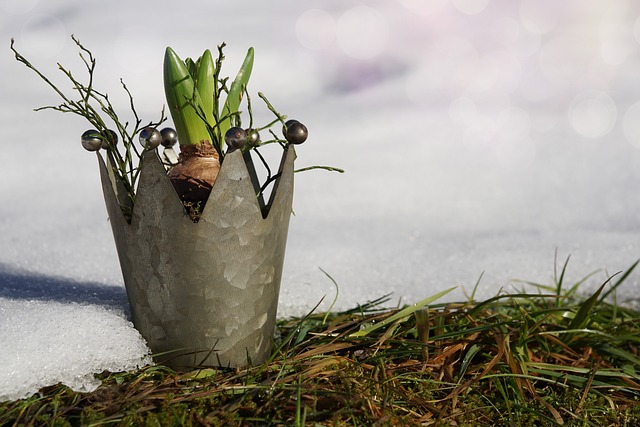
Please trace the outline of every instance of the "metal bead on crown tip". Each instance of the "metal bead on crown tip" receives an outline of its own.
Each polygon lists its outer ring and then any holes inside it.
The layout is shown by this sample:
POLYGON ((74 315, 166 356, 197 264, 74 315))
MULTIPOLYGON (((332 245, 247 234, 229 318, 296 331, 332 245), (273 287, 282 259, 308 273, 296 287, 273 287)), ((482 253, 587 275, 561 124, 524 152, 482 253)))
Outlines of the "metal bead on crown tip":
POLYGON ((295 145, 304 143, 308 137, 308 130, 305 125, 298 121, 291 119, 293 120, 288 120, 283 128, 283 133, 287 142, 295 145))
POLYGON ((247 135, 247 143, 250 148, 252 148, 256 147, 260 145, 260 135, 258 131, 254 129, 248 128, 249 129, 245 129, 245 131, 247 135))
POLYGON ((162 139, 161 143, 165 148, 169 148, 174 146, 178 142, 178 138, 176 130, 172 128, 166 127, 168 128, 163 128, 160 132, 162 139))
POLYGON ((100 137, 100 133, 95 129, 91 129, 84 132, 81 137, 81 143, 83 147, 88 151, 98 151, 102 146, 103 141, 100 137))
POLYGON ((139 138, 140 144, 144 147, 148 147, 149 150, 157 148, 162 142, 162 137, 160 131, 152 127, 146 127, 140 131, 139 138))
POLYGON ((110 129, 108 131, 110 136, 110 140, 108 141, 107 141, 103 139, 101 148, 106 150, 107 149, 108 149, 110 144, 114 146, 117 145, 118 141, 118 136, 116 132, 110 129))
POLYGON ((247 134, 245 130, 239 127, 232 127, 226 132, 225 137, 225 142, 229 148, 229 149, 234 150, 243 148, 247 141, 247 134))

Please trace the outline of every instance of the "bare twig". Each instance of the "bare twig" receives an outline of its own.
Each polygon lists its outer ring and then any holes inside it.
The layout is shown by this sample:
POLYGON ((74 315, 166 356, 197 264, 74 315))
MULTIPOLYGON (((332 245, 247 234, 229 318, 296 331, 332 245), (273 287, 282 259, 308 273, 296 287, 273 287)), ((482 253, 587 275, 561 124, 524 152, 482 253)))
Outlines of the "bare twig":
MULTIPOLYGON (((71 83, 79 98, 75 100, 68 96, 13 47, 15 43, 11 38, 11 48, 17 60, 33 71, 62 98, 63 102, 58 105, 43 106, 34 110, 39 111, 49 109, 65 113, 71 113, 85 118, 98 132, 105 141, 115 163, 115 171, 126 190, 131 203, 135 202, 135 188, 139 173, 139 163, 141 159, 141 153, 134 142, 134 138, 140 131, 142 122, 135 109, 133 96, 122 79, 120 81, 123 89, 128 96, 130 109, 134 117, 134 124, 131 130, 128 122, 122 122, 111 103, 107 94, 94 89, 94 75, 96 67, 96 60, 91 51, 84 46, 73 34, 72 39, 80 51, 79 56, 84 65, 88 77, 86 84, 76 78, 70 70, 58 63, 58 68, 71 83), (112 121, 122 141, 122 148, 113 143, 111 132, 107 124, 107 120, 112 121)), ((150 122, 148 126, 156 127, 166 120, 163 108, 160 119, 156 122, 150 122)), ((127 208, 123 207, 123 212, 128 220, 130 213, 127 208)))

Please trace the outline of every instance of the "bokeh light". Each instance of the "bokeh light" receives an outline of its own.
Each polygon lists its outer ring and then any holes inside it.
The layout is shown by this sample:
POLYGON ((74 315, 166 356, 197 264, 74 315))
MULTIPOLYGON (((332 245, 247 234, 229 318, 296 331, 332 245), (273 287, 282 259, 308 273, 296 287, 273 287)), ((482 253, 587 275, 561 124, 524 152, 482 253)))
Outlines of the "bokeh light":
POLYGON ((315 50, 329 48, 335 39, 336 25, 335 20, 331 14, 323 10, 317 9, 310 9, 299 16, 296 22, 296 33, 299 43, 307 48, 315 50))
POLYGON ((527 30, 533 33, 541 34, 549 32, 558 24, 559 14, 558 10, 559 6, 557 0, 522 0, 520 4, 520 18, 523 25, 527 30))
POLYGON ((634 146, 640 149, 640 102, 636 102, 629 107, 624 114, 622 126, 623 126, 623 132, 626 139, 634 146))
POLYGON ((610 65, 619 65, 626 61, 628 57, 632 55, 635 48, 634 44, 634 36, 631 28, 620 27, 616 21, 612 21, 601 25, 599 30, 600 48, 600 55, 603 61, 610 65))
POLYGON ((569 108, 569 120, 572 127, 578 134, 588 138, 598 138, 603 136, 610 132, 616 122, 617 116, 617 109, 616 105, 612 99, 606 92, 600 91, 588 90, 577 95, 573 100, 569 108))
POLYGON ((456 9, 463 13, 471 15, 480 14, 487 6, 490 0, 452 0, 452 3, 456 9))
POLYGON ((365 60, 374 58, 381 53, 387 47, 389 34, 389 30, 387 21, 384 15, 375 9, 367 6, 357 6, 346 11, 338 20, 336 34, 338 43, 342 51, 347 55, 353 58, 365 60))
POLYGON ((519 85, 521 77, 521 67, 519 61, 512 55, 504 51, 495 51, 487 54, 481 58, 475 71, 476 76, 474 80, 470 85, 470 89, 476 91, 486 91, 494 89, 512 91, 519 85))
POLYGON ((398 0, 399 4, 400 3, 409 10, 413 12, 419 13, 422 15, 430 15, 435 14, 443 10, 448 4, 450 0, 398 0))
POLYGON ((452 122, 457 125, 467 125, 471 124, 475 121, 478 114, 476 104, 472 99, 465 96, 454 99, 449 106, 449 115, 452 122))
POLYGON ((516 57, 524 58, 533 55, 539 51, 541 44, 541 35, 537 33, 529 31, 514 20, 510 20, 511 22, 507 21, 515 34, 514 38, 510 37, 505 39, 507 41, 506 45, 509 49, 510 53, 516 57))
POLYGON ((464 38, 452 36, 435 41, 433 45, 429 46, 424 53, 418 53, 418 57, 424 57, 417 65, 415 69, 407 78, 405 82, 405 88, 408 98, 418 105, 430 105, 444 97, 459 96, 464 94, 471 82, 475 80, 479 55, 473 44, 464 38))
POLYGON ((636 42, 640 44, 640 15, 635 21, 633 29, 633 34, 636 41, 636 42))
POLYGON ((552 38, 545 42, 541 48, 539 56, 539 62, 541 70, 545 77, 552 82, 565 87, 570 87, 579 83, 595 57, 599 55, 596 40, 587 40, 583 37, 577 35, 563 34, 552 38))

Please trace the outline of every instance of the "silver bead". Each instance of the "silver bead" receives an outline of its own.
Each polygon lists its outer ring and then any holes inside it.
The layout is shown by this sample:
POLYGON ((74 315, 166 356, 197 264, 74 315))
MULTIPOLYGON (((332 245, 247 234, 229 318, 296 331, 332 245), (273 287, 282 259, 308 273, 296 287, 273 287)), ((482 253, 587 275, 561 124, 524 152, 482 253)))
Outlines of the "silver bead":
POLYGON ((168 128, 164 128, 160 131, 162 139, 161 145, 162 144, 165 148, 169 148, 172 147, 176 144, 178 140, 178 136, 176 131, 172 128, 166 127, 168 128))
POLYGON ((110 129, 108 131, 109 133, 111 138, 109 142, 103 139, 101 148, 106 150, 109 146, 110 141, 114 147, 118 142, 118 136, 116 132, 110 129))
POLYGON ((245 129, 246 134, 248 135, 248 139, 247 142, 250 148, 256 147, 260 145, 260 135, 258 131, 254 129, 245 129))
POLYGON ((103 141, 98 131, 94 129, 91 129, 86 131, 82 134, 81 141, 83 147, 88 151, 98 151, 102 146, 103 141))
POLYGON ((225 137, 225 143, 232 149, 240 149, 246 144, 247 140, 247 134, 244 129, 237 127, 232 127, 226 132, 225 137))
POLYGON ((152 127, 146 127, 140 131, 139 137, 139 141, 142 146, 150 149, 154 149, 158 147, 162 141, 162 137, 160 131, 152 127))
POLYGON ((285 138, 289 143, 294 144, 301 144, 307 140, 308 136, 308 131, 305 125, 296 120, 288 120, 285 124, 283 131, 285 138))

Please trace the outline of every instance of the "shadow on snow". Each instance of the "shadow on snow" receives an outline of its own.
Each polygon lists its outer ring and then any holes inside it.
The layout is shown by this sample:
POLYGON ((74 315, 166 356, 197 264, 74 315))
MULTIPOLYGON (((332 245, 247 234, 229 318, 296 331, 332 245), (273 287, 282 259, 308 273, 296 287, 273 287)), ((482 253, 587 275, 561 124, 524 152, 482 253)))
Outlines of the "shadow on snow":
POLYGON ((83 282, 61 277, 50 276, 19 270, 4 264, 0 263, 0 298, 46 301, 53 301, 63 303, 74 303, 96 305, 123 310, 126 315, 130 318, 130 311, 125 288, 120 286, 110 286, 92 282, 83 282))

